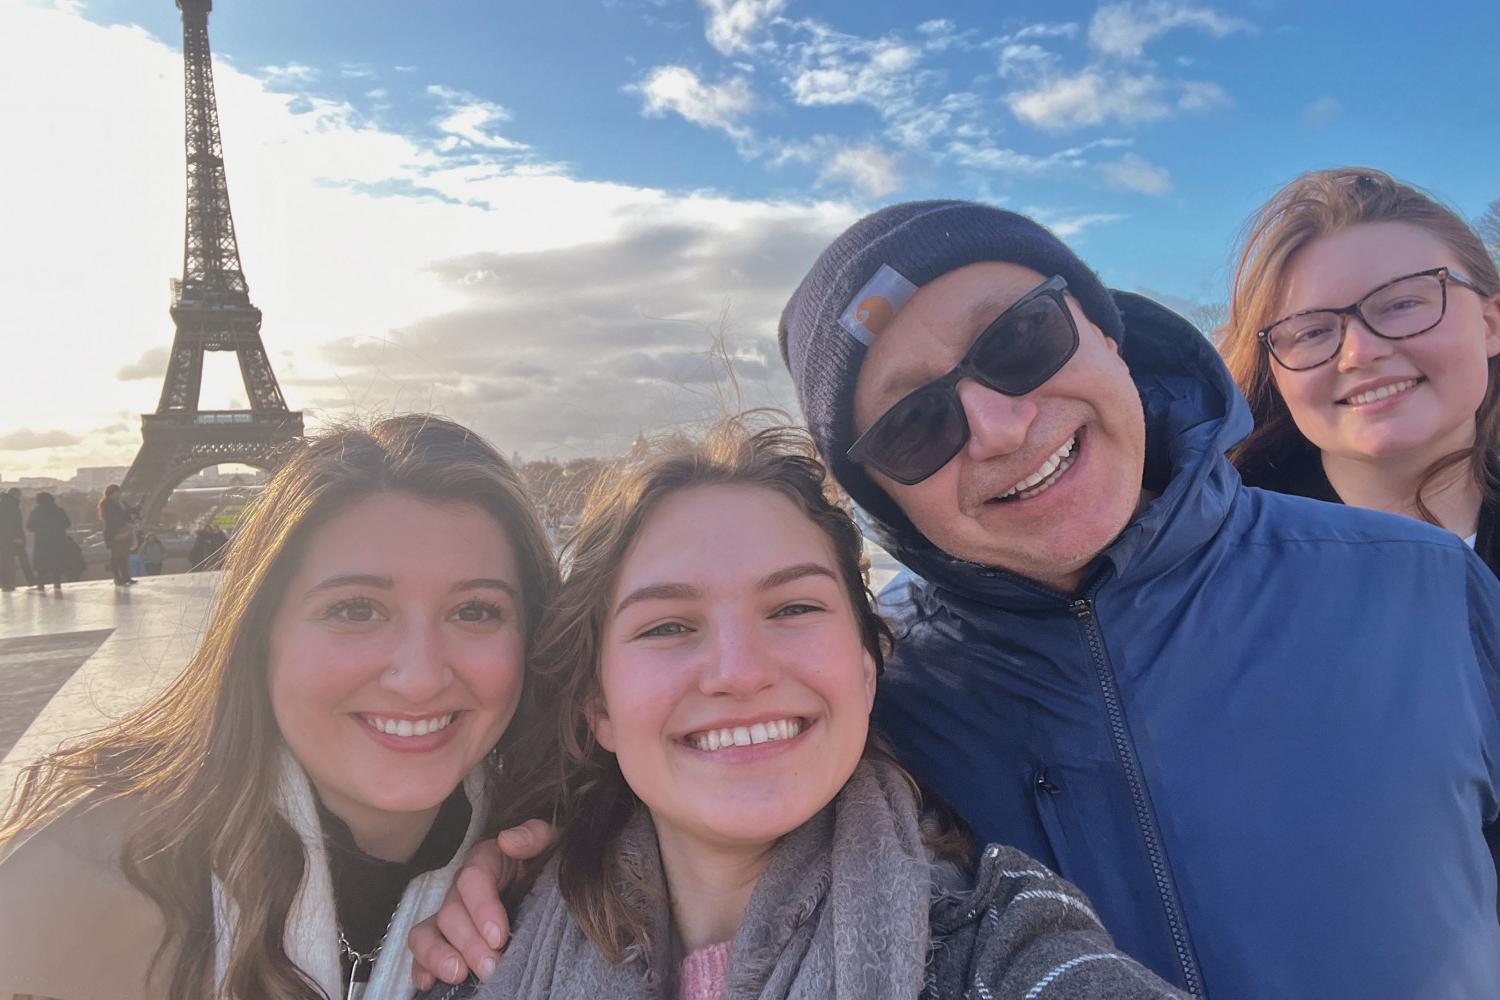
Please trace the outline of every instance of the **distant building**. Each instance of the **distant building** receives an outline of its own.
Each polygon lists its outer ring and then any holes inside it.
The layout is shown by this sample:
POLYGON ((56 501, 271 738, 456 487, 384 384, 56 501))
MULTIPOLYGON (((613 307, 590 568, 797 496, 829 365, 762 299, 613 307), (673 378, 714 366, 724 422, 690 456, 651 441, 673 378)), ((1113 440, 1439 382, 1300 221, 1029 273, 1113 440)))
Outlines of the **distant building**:
POLYGON ((102 491, 111 484, 120 484, 128 471, 128 466, 108 466, 98 467, 79 468, 71 482, 73 487, 87 492, 102 491))

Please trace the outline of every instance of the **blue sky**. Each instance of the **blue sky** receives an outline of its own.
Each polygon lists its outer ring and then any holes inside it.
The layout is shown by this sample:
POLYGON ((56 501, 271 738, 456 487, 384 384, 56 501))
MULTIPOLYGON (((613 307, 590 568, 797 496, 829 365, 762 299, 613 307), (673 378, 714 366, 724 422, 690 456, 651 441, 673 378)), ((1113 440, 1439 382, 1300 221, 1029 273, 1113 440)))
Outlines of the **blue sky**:
MULTIPOLYGON (((254 299, 266 313, 264 335, 292 404, 326 416, 431 406, 472 422, 523 454, 609 453, 645 429, 685 422, 715 399, 700 356, 713 329, 727 328, 752 401, 790 402, 773 344, 775 313, 820 245, 861 212, 893 200, 952 196, 986 199, 1036 215, 1062 232, 1112 285, 1154 294, 1179 307, 1222 300, 1235 232, 1251 210, 1298 171, 1323 166, 1369 163, 1430 189, 1472 218, 1500 193, 1500 90, 1494 75, 1493 4, 1289 3, 839 3, 798 0, 444 0, 219 0, 211 18, 231 192, 254 299)), ((136 415, 153 408, 170 327, 161 288, 181 268, 180 19, 167 0, 88 0, 59 4, 0 0, 0 122, 22 147, 85 165, 0 165, 0 187, 31 192, 38 207, 0 237, 0 292, 23 304, 8 321, 35 345, 35 366, 76 364, 82 348, 98 370, 85 378, 89 407, 65 406, 18 374, 0 378, 1 478, 130 460, 136 415), (76 247, 84 239, 110 293, 58 310, 68 261, 36 246, 76 247)))

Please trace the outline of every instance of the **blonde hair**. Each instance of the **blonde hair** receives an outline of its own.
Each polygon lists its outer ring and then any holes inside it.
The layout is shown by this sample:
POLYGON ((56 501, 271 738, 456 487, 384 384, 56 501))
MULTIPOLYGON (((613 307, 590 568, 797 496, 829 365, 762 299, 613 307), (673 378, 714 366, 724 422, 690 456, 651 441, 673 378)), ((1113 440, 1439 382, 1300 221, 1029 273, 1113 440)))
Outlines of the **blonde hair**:
MULTIPOLYGON (((0 844, 75 807, 136 796, 144 807, 128 835, 121 863, 126 877, 161 908, 167 932, 152 964, 170 963, 169 1000, 194 1000, 207 994, 213 981, 214 923, 208 888, 210 871, 218 876, 240 913, 227 967, 226 996, 243 1000, 321 1000, 321 992, 285 953, 282 936, 306 864, 298 836, 276 808, 279 737, 265 678, 270 626, 286 583, 294 575, 312 532, 360 499, 382 491, 406 493, 433 501, 469 503, 493 515, 514 546, 522 580, 523 627, 528 644, 559 581, 550 543, 516 473, 492 447, 467 429, 439 417, 412 415, 384 420, 367 429, 346 429, 298 444, 250 508, 229 547, 208 628, 186 668, 162 693, 115 724, 52 753, 25 769, 0 819, 0 844)), ((500 745, 514 744, 543 711, 529 690, 500 745)), ((509 787, 491 797, 506 802, 509 787)))
MULTIPOLYGON (((1479 237, 1458 214, 1426 193, 1377 170, 1351 167, 1308 172, 1286 185, 1252 216, 1247 225, 1232 287, 1229 318, 1218 346, 1230 371, 1250 405, 1256 428, 1229 456, 1246 474, 1295 467, 1318 452, 1296 427, 1273 378, 1270 359, 1258 340, 1258 332, 1279 318, 1297 255, 1315 240, 1359 224, 1398 221, 1424 229, 1445 244, 1460 261, 1465 277, 1486 297, 1500 294, 1500 274, 1479 237)), ((1500 464, 1495 456, 1500 446, 1500 356, 1489 360, 1488 388, 1476 414, 1476 439, 1473 447, 1441 457, 1424 473, 1415 498, 1418 513, 1427 521, 1437 523, 1423 500, 1423 493, 1443 470, 1469 460, 1487 500, 1500 499, 1500 464)))

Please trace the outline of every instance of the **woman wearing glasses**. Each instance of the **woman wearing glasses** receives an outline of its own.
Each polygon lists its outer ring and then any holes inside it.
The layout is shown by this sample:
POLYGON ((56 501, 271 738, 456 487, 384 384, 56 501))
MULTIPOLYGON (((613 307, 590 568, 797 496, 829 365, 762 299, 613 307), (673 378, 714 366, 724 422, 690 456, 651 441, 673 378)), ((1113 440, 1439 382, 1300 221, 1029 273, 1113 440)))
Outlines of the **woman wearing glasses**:
POLYGON ((1255 416, 1256 429, 1233 455, 1249 485, 1421 518, 1459 534, 1500 574, 1500 275, 1477 235, 1455 213, 1423 193, 1373 169, 1347 168, 1305 173, 1276 194, 1252 219, 1234 280, 1229 322, 1220 347, 1255 416))

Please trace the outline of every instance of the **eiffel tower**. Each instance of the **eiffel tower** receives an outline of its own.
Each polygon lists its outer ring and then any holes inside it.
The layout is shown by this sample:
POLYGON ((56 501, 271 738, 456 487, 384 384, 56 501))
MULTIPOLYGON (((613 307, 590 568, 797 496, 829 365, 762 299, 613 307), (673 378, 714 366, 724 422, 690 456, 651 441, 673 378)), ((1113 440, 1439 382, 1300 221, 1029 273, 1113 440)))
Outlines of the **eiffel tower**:
POLYGON ((172 489, 189 476, 209 466, 233 462, 272 471, 284 447, 303 434, 302 413, 288 410, 260 337, 261 311, 250 302, 237 244, 227 190, 207 28, 212 0, 175 0, 182 13, 184 36, 187 199, 183 277, 173 281, 170 311, 176 331, 157 412, 142 416, 143 444, 122 484, 122 493, 139 501, 143 523, 155 524, 172 489), (203 410, 199 408, 204 351, 233 351, 237 356, 250 407, 245 410, 203 410))

